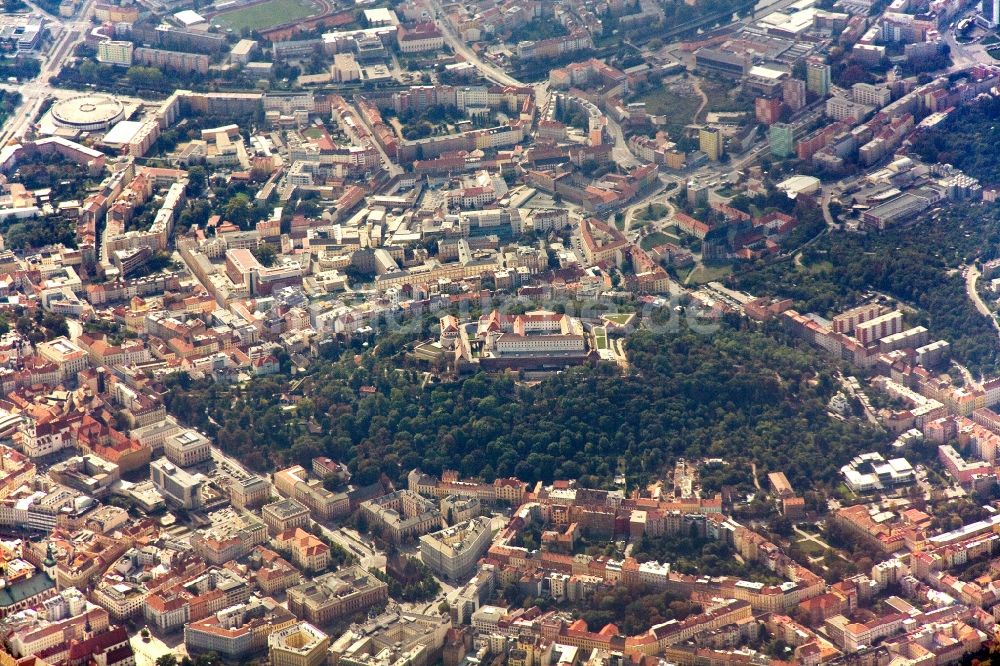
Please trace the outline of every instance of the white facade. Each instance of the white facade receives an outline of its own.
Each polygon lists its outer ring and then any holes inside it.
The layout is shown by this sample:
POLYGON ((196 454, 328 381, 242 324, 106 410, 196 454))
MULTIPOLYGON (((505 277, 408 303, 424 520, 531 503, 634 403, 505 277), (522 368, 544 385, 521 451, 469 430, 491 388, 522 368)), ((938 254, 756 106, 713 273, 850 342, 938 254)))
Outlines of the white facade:
POLYGON ((209 440, 195 430, 185 429, 178 433, 166 437, 164 441, 164 451, 167 459, 179 466, 186 467, 209 460, 211 456, 211 444, 209 440))

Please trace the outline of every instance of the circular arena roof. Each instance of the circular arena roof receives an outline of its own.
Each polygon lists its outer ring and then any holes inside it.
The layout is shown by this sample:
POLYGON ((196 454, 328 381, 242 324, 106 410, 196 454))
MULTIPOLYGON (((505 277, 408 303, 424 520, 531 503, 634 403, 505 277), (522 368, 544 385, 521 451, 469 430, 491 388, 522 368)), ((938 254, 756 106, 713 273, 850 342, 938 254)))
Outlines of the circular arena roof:
POLYGON ((56 124, 64 127, 87 131, 104 130, 124 117, 124 105, 115 98, 109 95, 95 94, 86 94, 67 99, 55 104, 52 109, 52 116, 56 124))

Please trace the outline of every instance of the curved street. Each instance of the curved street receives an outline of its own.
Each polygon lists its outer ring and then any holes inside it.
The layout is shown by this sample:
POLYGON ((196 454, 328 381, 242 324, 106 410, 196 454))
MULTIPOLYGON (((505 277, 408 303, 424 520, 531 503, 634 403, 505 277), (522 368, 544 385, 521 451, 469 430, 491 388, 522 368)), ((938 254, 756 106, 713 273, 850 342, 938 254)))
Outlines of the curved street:
POLYGON ((996 317, 990 310, 978 292, 977 285, 981 273, 975 265, 968 265, 964 271, 966 293, 978 311, 984 316, 988 318, 1000 338, 1000 322, 998 322, 996 317))
MULTIPOLYGON (((453 51, 475 66, 486 79, 496 84, 523 87, 529 85, 535 89, 539 107, 543 106, 547 91, 547 82, 527 84, 518 80, 482 58, 472 49, 465 42, 454 30, 439 0, 428 0, 434 10, 438 24, 447 43, 453 51)), ((631 151, 620 125, 606 113, 607 129, 613 140, 613 159, 624 168, 629 169, 640 165, 639 161, 631 151)))

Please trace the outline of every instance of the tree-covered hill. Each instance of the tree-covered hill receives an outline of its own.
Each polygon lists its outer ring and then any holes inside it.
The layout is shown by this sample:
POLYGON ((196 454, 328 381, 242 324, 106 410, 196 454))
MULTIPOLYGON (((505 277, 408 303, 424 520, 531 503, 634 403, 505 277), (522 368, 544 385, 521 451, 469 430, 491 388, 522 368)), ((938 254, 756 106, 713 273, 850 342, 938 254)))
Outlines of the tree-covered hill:
POLYGON ((795 299, 797 308, 827 316, 857 304, 866 290, 873 289, 896 298, 920 310, 919 323, 927 326, 933 336, 950 341, 953 355, 975 372, 990 373, 1000 369, 1000 345, 988 319, 978 312, 966 294, 961 268, 970 263, 995 258, 1000 244, 1000 207, 986 204, 952 204, 937 213, 926 215, 914 225, 863 234, 838 231, 825 235, 802 254, 802 267, 789 262, 755 266, 732 278, 733 285, 756 295, 776 295, 795 299))
POLYGON ((242 390, 175 379, 168 395, 169 410, 217 438, 218 444, 260 471, 288 462, 305 462, 319 454, 347 461, 359 482, 374 480, 380 472, 399 480, 414 466, 435 474, 446 468, 485 478, 513 475, 528 481, 577 478, 594 485, 610 483, 623 460, 631 483, 658 478, 679 457, 717 456, 732 464, 709 484, 748 482, 746 463, 755 462, 760 472, 783 469, 793 484, 836 483, 837 468, 857 452, 879 445, 884 436, 858 425, 830 418, 825 408, 835 384, 816 353, 780 345, 763 333, 724 328, 713 334, 639 332, 628 342, 632 371, 623 377, 615 367, 573 369, 528 387, 511 376, 475 375, 457 382, 425 385, 424 376, 410 369, 399 370, 393 360, 366 354, 357 364, 351 356, 320 364, 293 388, 286 376, 258 379, 242 390), (361 394, 362 386, 375 386, 375 395, 361 394))
POLYGON ((987 97, 973 104, 961 106, 950 113, 945 120, 932 129, 919 133, 913 141, 913 151, 928 163, 939 162, 952 165, 981 180, 985 186, 1000 183, 1000 160, 997 156, 996 147, 1000 141, 1000 98, 987 97))

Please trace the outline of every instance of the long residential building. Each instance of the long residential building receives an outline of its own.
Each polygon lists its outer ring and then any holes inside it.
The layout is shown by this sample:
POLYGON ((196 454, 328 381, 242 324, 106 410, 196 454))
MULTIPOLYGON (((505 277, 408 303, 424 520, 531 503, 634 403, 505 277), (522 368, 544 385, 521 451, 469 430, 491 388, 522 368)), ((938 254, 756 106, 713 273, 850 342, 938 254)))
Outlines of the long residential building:
POLYGON ((293 615, 271 598, 252 597, 245 602, 225 608, 203 619, 191 622, 184 626, 184 642, 189 654, 215 652, 224 659, 244 663, 265 651, 271 634, 296 624, 297 620, 293 615))

